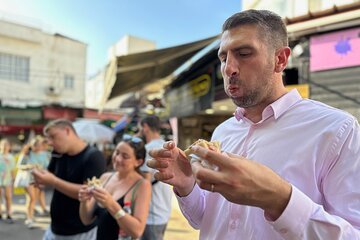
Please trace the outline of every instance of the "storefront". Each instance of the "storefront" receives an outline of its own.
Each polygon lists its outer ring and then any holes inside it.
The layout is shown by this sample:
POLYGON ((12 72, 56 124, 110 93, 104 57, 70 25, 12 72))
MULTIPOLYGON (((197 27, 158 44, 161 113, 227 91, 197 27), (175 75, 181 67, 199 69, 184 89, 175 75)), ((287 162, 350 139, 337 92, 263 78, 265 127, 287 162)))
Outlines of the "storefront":
POLYGON ((223 89, 223 81, 219 69, 219 62, 217 58, 217 48, 215 47, 200 59, 193 64, 189 69, 181 74, 170 84, 168 89, 165 94, 166 109, 166 114, 171 118, 177 118, 177 131, 178 147, 185 148, 197 139, 201 138, 209 140, 215 127, 220 123, 231 116, 234 108, 227 111, 213 111, 215 102, 223 100, 227 98, 223 89))
POLYGON ((13 142, 20 143, 26 140, 27 136, 32 132, 38 134, 42 132, 42 113, 41 108, 38 107, 26 108, 2 107, 0 107, 0 138, 9 138, 13 142))
POLYGON ((311 91, 312 98, 321 101, 330 105, 344 110, 352 114, 360 120, 360 31, 360 27, 356 27, 322 34, 315 35, 310 37, 310 60, 309 75, 312 86, 311 91))
POLYGON ((72 121, 73 121, 77 118, 82 116, 82 109, 71 108, 67 107, 53 106, 47 106, 43 107, 43 117, 44 121, 47 121, 62 118, 72 121))
POLYGON ((290 19, 287 27, 290 38, 290 44, 293 44, 293 51, 291 63, 293 68, 298 70, 299 82, 304 83, 309 85, 311 99, 317 100, 350 113, 360 120, 360 77, 360 30, 359 26, 360 22, 360 3, 355 3, 342 6, 341 8, 334 8, 307 16, 302 16, 294 19, 290 19))

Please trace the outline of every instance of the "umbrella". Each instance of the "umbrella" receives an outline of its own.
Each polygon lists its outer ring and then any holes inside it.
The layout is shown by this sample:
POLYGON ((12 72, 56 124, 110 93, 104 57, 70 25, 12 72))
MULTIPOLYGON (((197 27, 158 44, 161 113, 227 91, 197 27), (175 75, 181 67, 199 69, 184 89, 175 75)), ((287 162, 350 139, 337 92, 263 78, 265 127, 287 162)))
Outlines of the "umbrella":
POLYGON ((73 123, 73 125, 79 137, 88 142, 91 143, 111 142, 112 141, 115 134, 115 132, 110 128, 106 126, 95 121, 87 120, 78 120, 73 123))

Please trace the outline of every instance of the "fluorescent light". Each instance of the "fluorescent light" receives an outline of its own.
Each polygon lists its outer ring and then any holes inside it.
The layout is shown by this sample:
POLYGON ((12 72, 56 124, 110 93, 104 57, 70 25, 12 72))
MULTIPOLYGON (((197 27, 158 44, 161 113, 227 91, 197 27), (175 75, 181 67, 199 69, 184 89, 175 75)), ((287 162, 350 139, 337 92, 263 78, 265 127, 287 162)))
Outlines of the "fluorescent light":
POLYGON ((205 112, 207 114, 214 114, 214 110, 212 109, 206 109, 205 112))
POLYGON ((220 105, 222 106, 219 106, 219 110, 224 111, 228 110, 228 106, 224 105, 220 105))

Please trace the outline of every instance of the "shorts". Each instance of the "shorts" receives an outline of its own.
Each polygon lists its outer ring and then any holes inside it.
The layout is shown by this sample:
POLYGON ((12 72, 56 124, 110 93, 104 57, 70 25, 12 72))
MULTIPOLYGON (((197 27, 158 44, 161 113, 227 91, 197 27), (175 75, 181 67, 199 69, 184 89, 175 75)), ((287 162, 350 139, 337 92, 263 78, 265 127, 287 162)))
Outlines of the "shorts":
POLYGON ((163 239, 167 224, 162 224, 160 225, 146 225, 144 232, 140 240, 163 240, 163 239))
POLYGON ((96 240, 97 231, 97 227, 92 228, 92 229, 87 232, 77 234, 73 235, 57 235, 53 233, 50 226, 49 226, 45 232, 42 240, 96 240))

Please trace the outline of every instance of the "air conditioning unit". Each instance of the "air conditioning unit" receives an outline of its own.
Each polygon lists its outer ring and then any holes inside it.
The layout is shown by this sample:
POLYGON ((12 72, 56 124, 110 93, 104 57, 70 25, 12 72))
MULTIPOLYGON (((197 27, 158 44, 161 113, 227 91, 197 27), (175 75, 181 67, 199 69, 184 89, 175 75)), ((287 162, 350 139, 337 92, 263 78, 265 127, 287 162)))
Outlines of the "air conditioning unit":
POLYGON ((50 96, 56 96, 60 95, 61 91, 60 92, 60 88, 53 86, 49 86, 45 88, 45 93, 50 96))

